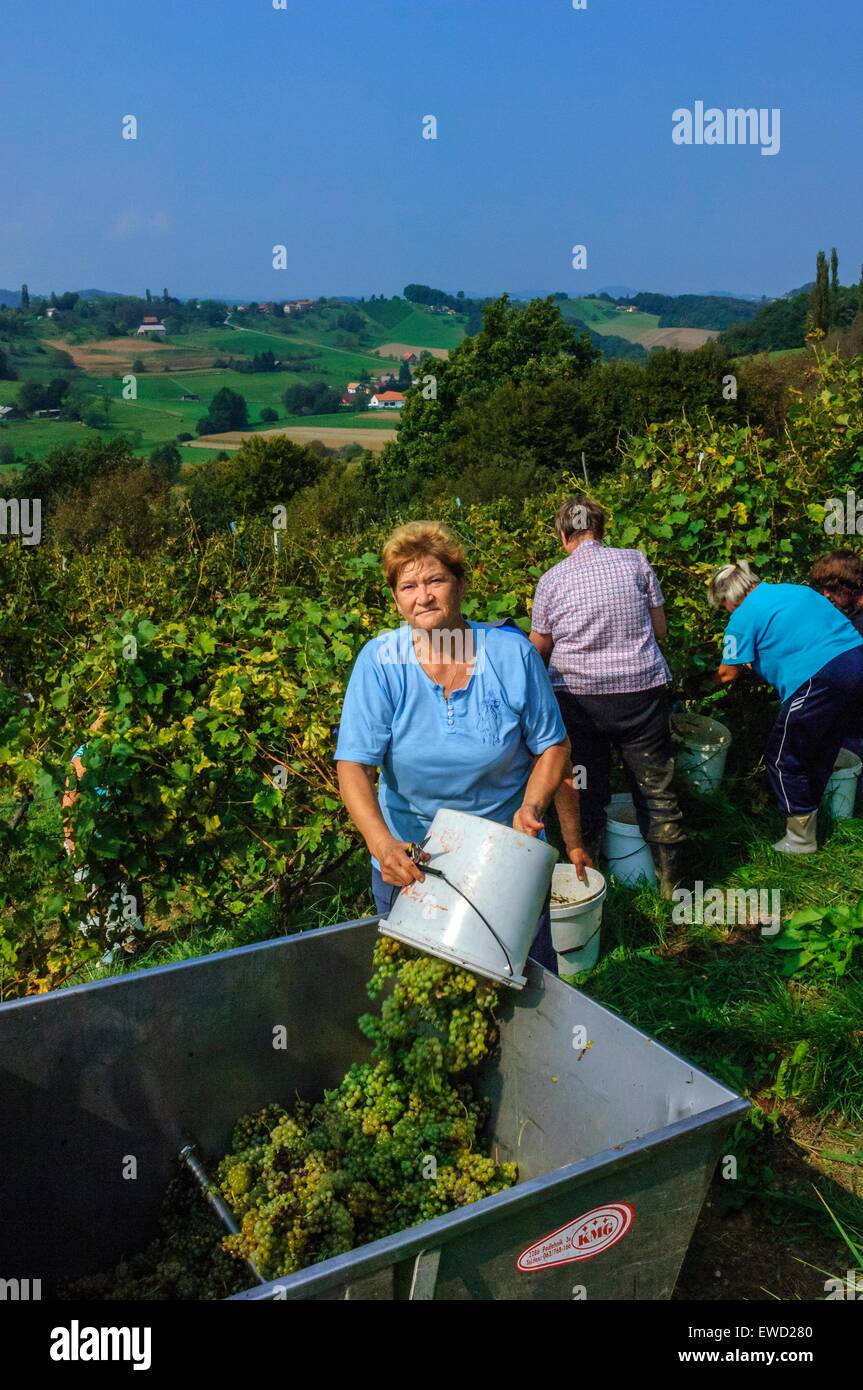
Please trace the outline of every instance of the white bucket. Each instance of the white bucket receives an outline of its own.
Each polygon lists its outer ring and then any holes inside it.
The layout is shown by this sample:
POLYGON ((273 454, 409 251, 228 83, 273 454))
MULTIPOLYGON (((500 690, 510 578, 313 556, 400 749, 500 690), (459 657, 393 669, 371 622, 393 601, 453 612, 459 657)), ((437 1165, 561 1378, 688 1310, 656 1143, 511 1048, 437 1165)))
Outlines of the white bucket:
POLYGON ((557 954, 559 975, 573 975, 593 968, 598 960, 600 948, 600 933, 603 905, 607 890, 603 875, 591 867, 585 867, 586 882, 579 880, 575 867, 570 864, 559 864, 553 869, 550 914, 552 943, 557 954))
POLYGON ((674 714, 670 721, 673 740, 679 745, 677 756, 677 767, 692 787, 699 792, 712 792, 718 788, 724 773, 727 754, 732 740, 730 731, 718 721, 695 714, 674 714))
POLYGON ((860 758, 848 749, 841 749, 834 764, 834 770, 828 782, 825 792, 825 797, 829 798, 832 815, 835 819, 853 818, 858 781, 863 765, 860 758))
POLYGON ((651 852, 641 834, 632 797, 627 793, 614 794, 607 809, 606 842, 606 855, 610 872, 616 882, 629 885, 642 881, 651 884, 656 882, 656 874, 651 852))
POLYGON ((520 989, 526 982, 523 970, 549 888, 558 852, 544 841, 490 820, 448 809, 439 809, 424 847, 430 858, 422 867, 426 875, 424 882, 416 882, 399 892, 386 919, 381 921, 379 931, 425 953, 462 965, 467 969, 520 989))

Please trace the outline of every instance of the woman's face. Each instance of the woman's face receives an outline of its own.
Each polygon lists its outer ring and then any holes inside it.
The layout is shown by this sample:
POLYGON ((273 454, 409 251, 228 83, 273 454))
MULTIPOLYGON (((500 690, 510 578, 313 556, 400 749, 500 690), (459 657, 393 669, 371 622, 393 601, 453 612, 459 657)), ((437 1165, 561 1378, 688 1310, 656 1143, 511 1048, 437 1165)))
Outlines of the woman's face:
POLYGON ((855 605, 853 600, 847 595, 843 595, 836 591, 822 588, 819 592, 833 604, 838 609, 847 615, 854 611, 855 605))
POLYGON ((428 555, 408 563, 402 568, 393 591, 393 596, 400 614, 413 628, 429 631, 433 629, 455 627, 461 623, 460 605, 465 589, 465 580, 460 580, 440 561, 433 556, 428 555))

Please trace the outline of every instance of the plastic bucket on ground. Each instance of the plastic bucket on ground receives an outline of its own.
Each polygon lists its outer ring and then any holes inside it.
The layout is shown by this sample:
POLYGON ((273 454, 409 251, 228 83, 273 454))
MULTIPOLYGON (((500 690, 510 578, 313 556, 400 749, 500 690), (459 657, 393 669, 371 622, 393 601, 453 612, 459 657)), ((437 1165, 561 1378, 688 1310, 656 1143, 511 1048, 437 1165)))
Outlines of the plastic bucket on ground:
POLYGON ((425 880, 401 889, 379 931, 421 951, 461 965, 470 970, 519 989, 527 982, 523 971, 559 854, 546 842, 492 821, 449 809, 439 809, 424 847, 431 859, 423 866, 425 880))
POLYGON ((599 958, 602 911, 607 889, 603 875, 591 867, 585 869, 586 883, 579 879, 575 867, 570 864, 559 864, 553 869, 550 914, 552 943, 557 954, 559 975, 573 975, 593 968, 599 958))
POLYGON ((639 882, 656 883, 656 875, 651 852, 641 834, 632 797, 627 793, 620 793, 612 796, 606 811, 607 816, 606 835, 606 856, 610 873, 616 882, 629 885, 633 885, 639 882))
POLYGON ((834 764, 834 770, 828 782, 824 797, 829 799, 832 814, 835 819, 853 818, 858 781, 863 765, 860 758, 848 749, 841 749, 834 764))
POLYGON ((671 716, 672 739, 678 744, 677 767, 692 787, 701 792, 711 792, 717 789, 724 774, 727 753, 732 741, 731 734, 727 727, 715 720, 695 714, 679 714, 671 716))

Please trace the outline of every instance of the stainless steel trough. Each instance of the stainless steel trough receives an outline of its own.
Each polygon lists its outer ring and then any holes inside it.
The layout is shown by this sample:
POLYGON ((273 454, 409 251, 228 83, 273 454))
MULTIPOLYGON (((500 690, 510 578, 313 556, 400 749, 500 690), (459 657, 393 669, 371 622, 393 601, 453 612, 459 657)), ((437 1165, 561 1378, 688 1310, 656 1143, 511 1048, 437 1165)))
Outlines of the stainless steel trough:
MULTIPOLYGON (((236 1117, 274 1101, 318 1096, 369 1050, 355 1023, 370 1006, 365 992, 378 918, 295 936, 0 1006, 0 1278, 41 1279, 45 1298, 58 1281, 108 1267, 150 1241, 176 1154, 189 1139, 209 1163, 225 1153, 236 1117)), ((519 1164, 520 1181, 513 1189, 238 1296, 244 1299, 666 1299, 670 1297, 724 1139, 748 1106, 738 1095, 530 961, 525 991, 503 999, 500 1065, 488 1073, 493 1152, 519 1164)))

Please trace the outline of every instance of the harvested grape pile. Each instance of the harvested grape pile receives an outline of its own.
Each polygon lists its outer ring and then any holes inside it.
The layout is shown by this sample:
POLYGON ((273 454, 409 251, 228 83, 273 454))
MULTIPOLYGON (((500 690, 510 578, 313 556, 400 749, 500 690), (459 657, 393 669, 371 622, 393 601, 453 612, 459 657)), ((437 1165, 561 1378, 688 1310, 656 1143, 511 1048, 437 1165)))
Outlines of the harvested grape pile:
POLYGON ((388 938, 378 937, 368 993, 375 1000, 390 979, 393 984, 378 1013, 362 1015, 358 1026, 373 1044, 371 1061, 352 1065, 339 1086, 315 1104, 299 1101, 289 1111, 276 1104, 237 1122, 230 1152, 217 1167, 216 1184, 241 1225, 238 1234, 226 1237, 215 1225, 199 1191, 197 1211, 187 1203, 188 1184, 182 1176, 173 1184, 162 1220, 162 1236, 145 1252, 109 1273, 78 1282, 74 1296, 96 1298, 218 1298, 249 1286, 253 1279, 243 1261, 250 1258, 265 1278, 274 1279, 500 1191, 517 1181, 516 1164, 496 1162, 483 1152, 481 1136, 488 1118, 488 1104, 475 1095, 468 1072, 491 1057, 499 1039, 494 1013, 498 1000, 497 986, 445 962, 421 955, 388 938))
POLYGON ((181 1301, 220 1300, 247 1289, 253 1281, 250 1271, 222 1249, 223 1227, 217 1223, 194 1178, 184 1166, 171 1181, 166 1192, 159 1223, 159 1235, 146 1249, 123 1260, 110 1270, 81 1278, 60 1288, 57 1295, 60 1300, 111 1301, 181 1301))
POLYGON ((493 1013, 499 993, 493 984, 439 960, 420 955, 383 936, 375 948, 375 970, 368 987, 373 999, 390 977, 394 987, 377 1014, 363 1015, 359 1027, 373 1042, 372 1061, 353 1065, 339 1086, 316 1105, 297 1104, 289 1113, 275 1106, 238 1124, 231 1153, 220 1163, 216 1181, 236 1214, 242 1230, 224 1241, 225 1250, 253 1261, 264 1277, 277 1278, 512 1186, 517 1176, 515 1164, 499 1164, 482 1152, 480 1137, 488 1116, 487 1103, 477 1099, 464 1073, 488 1058, 498 1039, 493 1013))

